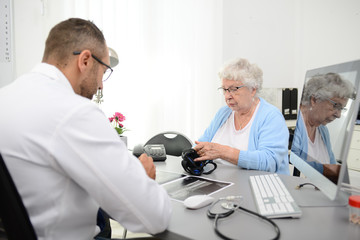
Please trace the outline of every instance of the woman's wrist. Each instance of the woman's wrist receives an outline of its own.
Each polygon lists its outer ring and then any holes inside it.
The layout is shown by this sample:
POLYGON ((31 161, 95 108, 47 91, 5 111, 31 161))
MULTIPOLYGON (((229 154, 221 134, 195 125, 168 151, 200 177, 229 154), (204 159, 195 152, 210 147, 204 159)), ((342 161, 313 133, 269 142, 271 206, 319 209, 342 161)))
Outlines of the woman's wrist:
POLYGON ((240 150, 235 148, 224 145, 222 145, 221 154, 222 156, 220 158, 236 165, 237 165, 238 161, 238 157, 240 153, 240 150))

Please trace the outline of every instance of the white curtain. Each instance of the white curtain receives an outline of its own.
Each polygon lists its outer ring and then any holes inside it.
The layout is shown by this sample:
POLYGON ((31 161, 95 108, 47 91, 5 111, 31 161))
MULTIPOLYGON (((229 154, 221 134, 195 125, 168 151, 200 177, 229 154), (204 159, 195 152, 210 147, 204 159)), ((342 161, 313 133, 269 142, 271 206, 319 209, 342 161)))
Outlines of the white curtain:
POLYGON ((113 75, 104 84, 104 101, 101 105, 102 109, 109 118, 114 112, 121 112, 126 118, 123 125, 130 130, 125 133, 128 137, 129 148, 139 143, 144 143, 155 134, 165 131, 175 131, 183 133, 194 141, 198 138, 209 124, 217 109, 223 104, 222 97, 216 90, 221 84, 216 75, 217 71, 222 63, 222 0, 91 0, 73 1, 68 0, 64 2, 67 10, 66 15, 80 17, 91 20, 103 31, 109 47, 115 49, 119 57, 119 65, 114 68, 113 75))

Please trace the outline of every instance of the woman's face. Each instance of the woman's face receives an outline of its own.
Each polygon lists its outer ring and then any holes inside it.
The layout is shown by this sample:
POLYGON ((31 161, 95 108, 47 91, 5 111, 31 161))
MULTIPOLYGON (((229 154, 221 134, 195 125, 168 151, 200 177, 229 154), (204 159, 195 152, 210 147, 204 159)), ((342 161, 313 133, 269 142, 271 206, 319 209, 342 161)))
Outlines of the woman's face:
POLYGON ((311 99, 312 114, 309 115, 309 117, 313 118, 313 122, 314 122, 316 126, 323 125, 325 125, 331 122, 337 118, 340 118, 341 114, 341 109, 345 107, 347 103, 348 99, 334 97, 332 98, 326 99, 322 101, 314 99, 311 99))
POLYGON ((242 113, 242 112, 246 112, 251 108, 254 97, 256 93, 255 89, 251 90, 246 87, 242 87, 240 86, 244 86, 242 82, 241 81, 237 81, 225 79, 222 79, 222 88, 225 89, 229 89, 230 91, 226 90, 224 93, 225 100, 228 106, 234 111, 242 113), (241 87, 241 88, 236 89, 236 87, 241 87))

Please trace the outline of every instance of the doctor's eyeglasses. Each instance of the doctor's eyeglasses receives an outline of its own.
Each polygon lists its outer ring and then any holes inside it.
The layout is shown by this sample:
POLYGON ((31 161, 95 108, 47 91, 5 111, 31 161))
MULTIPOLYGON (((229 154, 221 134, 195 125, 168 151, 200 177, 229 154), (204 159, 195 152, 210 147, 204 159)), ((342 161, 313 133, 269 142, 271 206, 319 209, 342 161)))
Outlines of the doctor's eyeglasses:
MULTIPOLYGON (((103 65, 108 68, 104 71, 104 72, 102 81, 105 82, 111 75, 113 71, 113 69, 108 65, 102 61, 97 57, 95 55, 91 54, 92 57, 99 63, 103 65)), ((73 54, 76 55, 80 55, 81 52, 79 51, 74 51, 73 54)))

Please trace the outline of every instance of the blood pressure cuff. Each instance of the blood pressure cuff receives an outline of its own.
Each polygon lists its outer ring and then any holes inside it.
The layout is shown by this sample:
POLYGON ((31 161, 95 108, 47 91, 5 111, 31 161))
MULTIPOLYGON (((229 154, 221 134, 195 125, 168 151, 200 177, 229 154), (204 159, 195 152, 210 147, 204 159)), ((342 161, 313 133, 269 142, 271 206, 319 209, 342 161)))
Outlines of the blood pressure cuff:
POLYGON ((182 153, 182 163, 181 161, 182 166, 187 173, 198 176, 202 174, 209 174, 213 172, 217 167, 216 163, 215 163, 211 160, 197 161, 193 160, 199 157, 200 157, 195 150, 191 148, 191 149, 184 150, 182 153))

